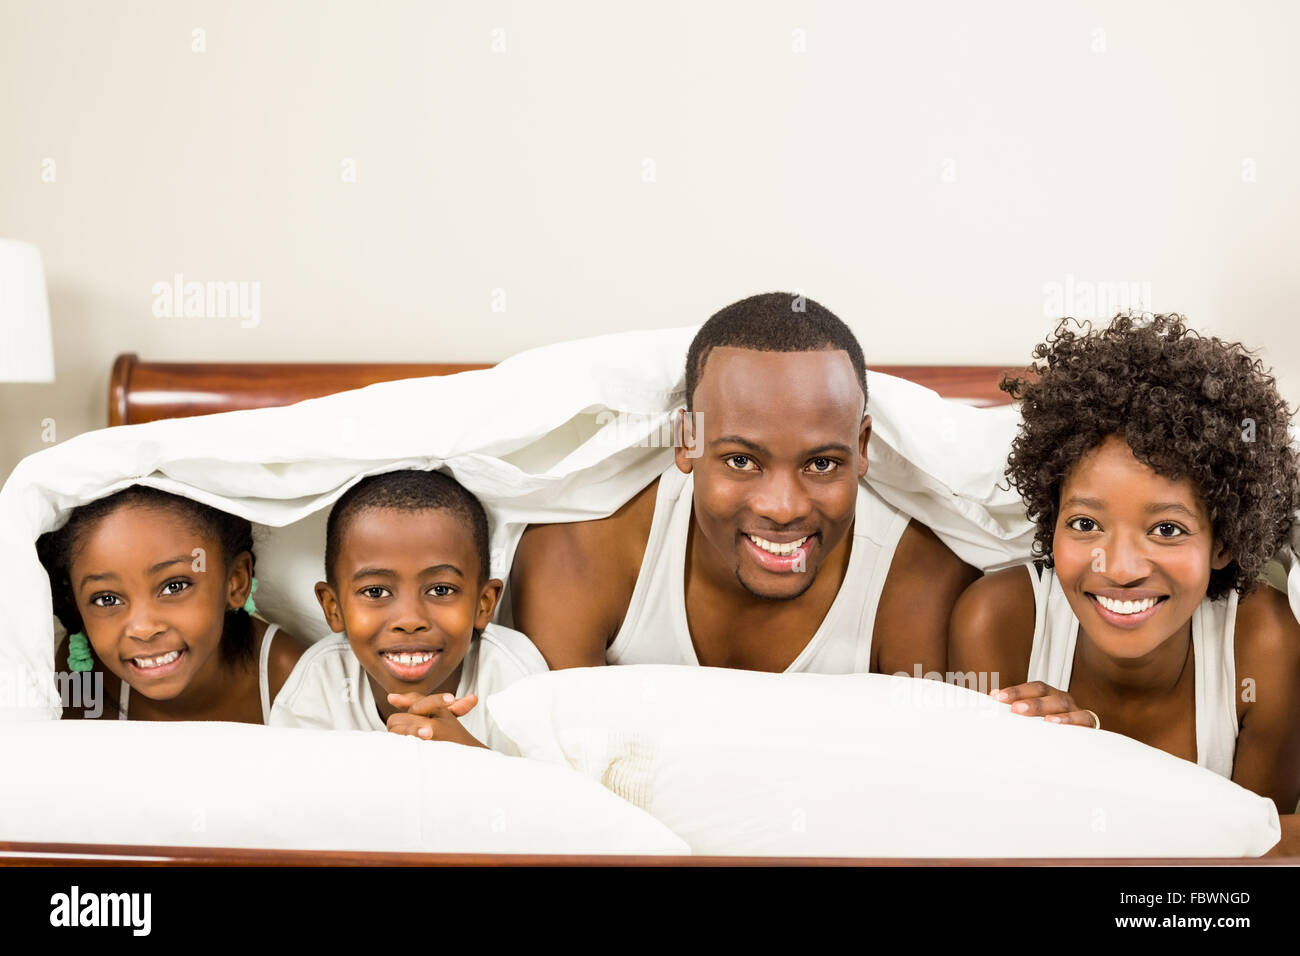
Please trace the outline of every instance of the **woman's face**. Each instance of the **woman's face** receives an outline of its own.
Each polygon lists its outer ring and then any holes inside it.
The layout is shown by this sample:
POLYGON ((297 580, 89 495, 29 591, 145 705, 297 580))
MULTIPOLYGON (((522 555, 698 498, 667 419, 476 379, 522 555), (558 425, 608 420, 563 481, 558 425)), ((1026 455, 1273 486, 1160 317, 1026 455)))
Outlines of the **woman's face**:
POLYGON ((1187 627, 1195 609, 1206 595, 1211 571, 1225 567, 1231 558, 1216 540, 1203 502, 1189 480, 1169 480, 1136 459, 1122 437, 1112 435, 1080 460, 1063 484, 1052 549, 1058 580, 1084 632, 1105 654, 1122 659, 1141 659, 1187 627))
POLYGON ((219 541, 171 509, 133 505, 116 508, 86 532, 73 556, 69 570, 74 596, 90 643, 105 667, 139 692, 155 700, 170 700, 180 695, 198 674, 209 674, 217 670, 226 609, 242 607, 251 583, 251 559, 246 552, 225 569, 219 541))

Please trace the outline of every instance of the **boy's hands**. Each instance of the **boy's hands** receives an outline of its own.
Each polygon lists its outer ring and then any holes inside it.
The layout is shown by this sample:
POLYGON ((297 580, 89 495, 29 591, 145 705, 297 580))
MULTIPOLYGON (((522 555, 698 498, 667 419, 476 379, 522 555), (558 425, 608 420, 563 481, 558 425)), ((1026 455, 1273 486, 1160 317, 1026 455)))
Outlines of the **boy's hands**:
POLYGON ((404 694, 388 694, 388 702, 400 710, 388 718, 386 725, 389 732, 414 736, 428 740, 439 740, 480 747, 486 747, 468 732, 460 722, 458 718, 468 713, 478 702, 477 696, 472 694, 462 698, 456 698, 451 694, 421 696, 416 693, 404 694))
POLYGON ((1079 708, 1069 693, 1055 688, 1041 681, 1034 681, 994 691, 990 695, 1002 702, 1011 704, 1012 711, 1021 715, 1042 717, 1049 722, 1078 725, 1098 729, 1100 723, 1094 712, 1079 708))

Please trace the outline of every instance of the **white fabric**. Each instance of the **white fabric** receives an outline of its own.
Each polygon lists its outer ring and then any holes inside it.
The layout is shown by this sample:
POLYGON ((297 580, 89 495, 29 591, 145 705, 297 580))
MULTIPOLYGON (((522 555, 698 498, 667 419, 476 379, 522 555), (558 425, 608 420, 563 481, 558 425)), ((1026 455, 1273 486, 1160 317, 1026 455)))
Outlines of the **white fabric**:
MULTIPOLYGON (((270 648, 273 636, 279 629, 278 624, 270 623, 265 632, 259 654, 259 685, 262 719, 264 724, 268 723, 271 711, 268 664, 270 648)), ((124 680, 119 683, 118 720, 128 720, 129 704, 131 685, 124 680)))
MULTIPOLYGON (((620 631, 606 652, 609 664, 699 664, 689 630, 685 604, 685 559, 692 514, 693 474, 684 474, 673 464, 660 477, 653 520, 637 582, 620 631)), ((867 486, 859 484, 849 563, 840 589, 810 642, 789 666, 786 672, 843 673, 869 671, 875 614, 897 543, 908 523, 908 517, 885 502, 867 486)))
MULTIPOLYGON (((270 726, 344 730, 386 731, 386 723, 380 718, 373 690, 361 663, 352 650, 345 634, 332 634, 313 645, 298 662, 274 703, 269 722, 270 726)), ((544 658, 530 640, 518 631, 490 623, 471 644, 463 661, 456 696, 478 695, 480 701, 460 722, 477 739, 493 750, 514 754, 513 743, 496 729, 483 702, 486 697, 529 675, 548 671, 544 658)))
POLYGON ((1281 831, 1274 803, 1200 767, 1115 733, 1025 719, 983 693, 935 681, 874 674, 780 674, 681 666, 629 666, 570 669, 527 678, 487 700, 490 713, 524 756, 573 767, 650 813, 687 841, 696 854, 820 856, 1141 857, 1259 856, 1277 843, 1281 831))
POLYGON ((677 854, 688 852, 686 845, 657 821, 570 770, 459 745, 385 734, 285 729, 219 722, 127 722, 90 720, 33 722, 17 733, 0 733, 0 766, 25 770, 7 774, 0 790, 0 841, 56 842, 335 850, 524 853, 677 854))
MULTIPOLYGON (((1238 596, 1235 589, 1219 601, 1202 600, 1193 613, 1191 624, 1194 670, 1197 764, 1228 778, 1232 777, 1238 726, 1236 706, 1235 647, 1234 637, 1238 596)), ((1032 562, 1026 564, 1035 595, 1035 627, 1027 680, 1040 681, 1068 692, 1078 633, 1079 625, 1053 569, 1043 569, 1040 577, 1032 562)))
MULTIPOLYGON (((259 609, 300 638, 325 630, 312 587, 322 575, 323 531, 327 508, 361 476, 395 469, 445 467, 484 502, 492 525, 492 574, 504 578, 520 535, 527 523, 583 520, 609 515, 662 472, 671 461, 671 449, 660 439, 683 398, 684 356, 695 328, 612 335, 544 347, 509 358, 493 369, 382 384, 293 405, 87 432, 23 459, 0 490, 0 690, 0 720, 55 718, 61 713, 53 676, 55 643, 48 580, 34 553, 38 534, 58 527, 72 508, 137 482, 183 494, 257 522, 259 609)), ((1001 477, 1018 418, 1014 408, 980 409, 942 399, 927 388, 869 372, 869 410, 873 417, 867 481, 886 502, 929 525, 961 558, 986 570, 1027 561, 1033 532, 1018 499, 1001 477)), ((1293 610, 1300 610, 1300 563, 1288 549, 1274 568, 1274 582, 1288 589, 1293 610)))

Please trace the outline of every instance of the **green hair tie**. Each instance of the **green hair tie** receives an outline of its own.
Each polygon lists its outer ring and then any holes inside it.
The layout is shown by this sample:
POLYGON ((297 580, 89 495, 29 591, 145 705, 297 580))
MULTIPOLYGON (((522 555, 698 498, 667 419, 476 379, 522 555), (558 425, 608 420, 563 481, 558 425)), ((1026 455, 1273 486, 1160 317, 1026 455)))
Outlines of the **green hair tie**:
POLYGON ((94 665, 89 643, 85 634, 81 632, 69 634, 68 643, 68 665, 71 671, 86 672, 92 670, 94 665))
POLYGON ((251 584, 250 593, 242 609, 247 613, 251 615, 258 611, 253 599, 253 595, 256 591, 258 587, 258 580, 253 576, 251 584))

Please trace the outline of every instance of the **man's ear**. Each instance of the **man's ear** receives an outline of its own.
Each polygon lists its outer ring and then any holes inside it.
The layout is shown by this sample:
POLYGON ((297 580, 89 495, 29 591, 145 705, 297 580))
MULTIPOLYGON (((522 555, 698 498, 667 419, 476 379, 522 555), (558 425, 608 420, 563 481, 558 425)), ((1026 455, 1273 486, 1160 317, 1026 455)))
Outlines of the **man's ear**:
POLYGON ((692 471, 693 461, 699 457, 702 452, 702 415, 698 412, 689 412, 684 408, 679 410, 677 422, 678 426, 675 430, 678 439, 674 444, 674 458, 679 471, 687 475, 692 471))
POLYGON ((1216 571, 1224 568, 1234 559, 1227 548, 1216 538, 1214 542, 1211 558, 1211 568, 1216 571))
POLYGON ((345 631, 345 626, 336 592, 327 582, 322 581, 315 584, 315 594, 324 614, 326 621, 332 632, 340 633, 345 631))
POLYGON ((476 630, 481 630, 491 623, 494 612, 502 594, 503 582, 499 579, 494 578, 487 581, 479 596, 474 626, 476 630))
POLYGON ((236 556, 227 572, 227 607, 232 610, 237 610, 245 605, 251 592, 252 580, 252 558, 249 552, 245 551, 236 556))
POLYGON ((872 417, 868 414, 864 414, 859 433, 859 479, 865 477, 869 464, 867 454, 867 449, 872 429, 872 417))

